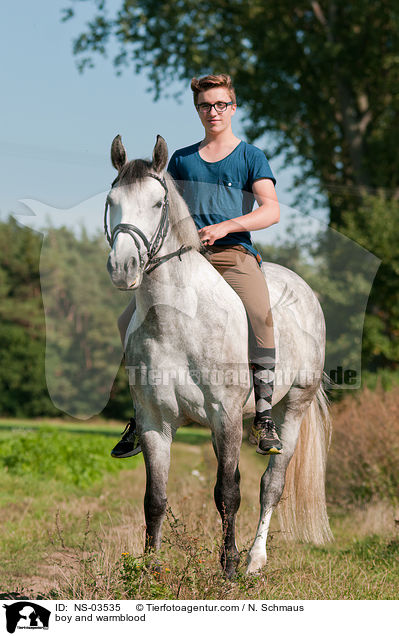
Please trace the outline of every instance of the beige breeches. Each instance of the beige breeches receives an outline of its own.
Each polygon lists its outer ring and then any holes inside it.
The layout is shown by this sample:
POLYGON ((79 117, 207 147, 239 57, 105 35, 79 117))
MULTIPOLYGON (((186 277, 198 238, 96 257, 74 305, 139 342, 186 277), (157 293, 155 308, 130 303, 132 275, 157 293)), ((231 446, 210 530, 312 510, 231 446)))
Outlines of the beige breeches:
POLYGON ((274 339, 273 325, 268 288, 263 274, 255 257, 242 246, 224 247, 209 246, 205 255, 211 263, 236 292, 241 299, 246 310, 250 329, 249 340, 251 352, 255 344, 256 349, 274 348, 275 344, 274 339))

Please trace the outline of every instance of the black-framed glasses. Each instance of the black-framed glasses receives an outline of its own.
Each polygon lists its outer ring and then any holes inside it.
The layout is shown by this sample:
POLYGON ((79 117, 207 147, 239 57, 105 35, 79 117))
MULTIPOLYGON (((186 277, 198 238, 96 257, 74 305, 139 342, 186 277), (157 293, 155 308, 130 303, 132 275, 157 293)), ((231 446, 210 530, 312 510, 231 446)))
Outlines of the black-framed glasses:
POLYGON ((227 107, 233 104, 232 100, 229 102, 225 102, 219 101, 213 104, 212 104, 204 102, 197 105, 197 110, 202 113, 210 113, 213 107, 217 113, 221 113, 225 111, 226 111, 227 107))

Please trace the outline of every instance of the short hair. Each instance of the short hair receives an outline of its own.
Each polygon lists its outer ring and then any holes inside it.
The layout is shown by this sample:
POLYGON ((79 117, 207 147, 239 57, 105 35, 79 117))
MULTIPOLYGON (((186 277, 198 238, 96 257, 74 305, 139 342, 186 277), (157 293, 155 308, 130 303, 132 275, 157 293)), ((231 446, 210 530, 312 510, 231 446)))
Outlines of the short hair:
POLYGON ((191 81, 191 89, 193 92, 194 103, 197 107, 199 93, 214 88, 226 88, 229 93, 230 99, 235 105, 236 101, 236 96, 230 75, 224 74, 219 74, 217 75, 208 75, 198 79, 194 77, 191 81))

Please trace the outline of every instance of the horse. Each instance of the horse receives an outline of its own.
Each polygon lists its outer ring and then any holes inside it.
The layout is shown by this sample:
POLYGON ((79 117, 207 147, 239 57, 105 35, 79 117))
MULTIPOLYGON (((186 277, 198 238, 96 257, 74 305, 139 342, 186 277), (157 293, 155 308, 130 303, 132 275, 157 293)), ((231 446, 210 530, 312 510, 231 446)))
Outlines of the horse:
MULTIPOLYGON (((134 291, 136 306, 124 340, 125 361, 146 470, 144 505, 146 527, 145 550, 154 551, 160 549, 163 523, 167 506, 167 484, 172 440, 178 427, 191 423, 210 427, 217 466, 214 500, 222 521, 223 539, 220 560, 226 578, 233 578, 240 559, 235 538, 235 521, 240 502, 239 458, 244 420, 254 416, 255 408, 248 358, 248 324, 245 310, 239 297, 204 256, 204 249, 186 204, 171 176, 166 171, 168 152, 165 140, 158 134, 151 160, 128 160, 121 138, 118 134, 111 145, 111 161, 118 174, 107 197, 104 215, 104 230, 110 246, 107 267, 113 284, 119 289, 134 291)), ((269 287, 276 342, 275 386, 272 411, 283 445, 283 452, 270 458, 260 484, 260 514, 258 526, 247 559, 247 573, 255 573, 267 563, 266 542, 272 513, 281 499, 278 509, 283 532, 290 537, 321 544, 332 539, 326 508, 325 491, 325 470, 331 427, 327 397, 323 387, 325 340, 325 322, 319 302, 311 288, 296 273, 276 264, 263 262, 262 269, 269 287)))

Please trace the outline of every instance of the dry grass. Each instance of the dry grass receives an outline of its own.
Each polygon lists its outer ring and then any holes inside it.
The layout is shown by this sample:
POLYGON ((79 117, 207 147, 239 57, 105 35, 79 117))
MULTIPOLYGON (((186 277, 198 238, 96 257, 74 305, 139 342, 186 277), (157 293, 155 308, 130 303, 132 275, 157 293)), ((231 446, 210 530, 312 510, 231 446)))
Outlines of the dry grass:
POLYGON ((375 501, 388 501, 393 505, 399 505, 399 472, 398 468, 399 448, 399 386, 385 392, 380 388, 374 391, 365 388, 355 398, 351 395, 333 407, 333 438, 328 460, 327 473, 327 493, 329 501, 339 506, 359 506, 375 501))
POLYGON ((41 595, 47 598, 80 599, 256 599, 397 598, 399 582, 399 541, 388 505, 370 506, 346 516, 332 519, 336 543, 322 548, 300 543, 286 542, 279 531, 276 517, 273 521, 268 543, 268 565, 256 576, 244 576, 245 558, 256 528, 258 513, 259 479, 265 467, 265 459, 253 453, 253 447, 243 446, 241 462, 242 484, 242 500, 237 523, 237 543, 242 556, 237 580, 230 582, 223 578, 219 562, 221 535, 220 519, 213 501, 213 492, 216 464, 210 443, 194 446, 177 442, 173 448, 173 457, 169 486, 169 511, 164 527, 164 542, 162 552, 153 560, 143 555, 144 521, 142 502, 144 487, 144 466, 113 476, 104 489, 103 499, 88 496, 69 502, 47 522, 48 545, 42 559, 37 562, 34 576, 24 576, 19 585, 28 596, 41 595))
POLYGON ((2 583, 1 595, 12 592, 32 598, 95 599, 239 599, 391 599, 399 597, 399 528, 395 521, 395 493, 392 498, 392 486, 396 486, 399 429, 398 414, 399 392, 373 393, 366 390, 355 400, 346 400, 333 407, 334 433, 328 471, 329 510, 335 542, 324 547, 285 541, 274 516, 268 542, 268 565, 256 576, 245 577, 245 559, 256 529, 259 511, 259 480, 266 466, 266 460, 244 443, 240 461, 242 501, 237 520, 237 543, 242 557, 237 579, 229 583, 223 578, 219 562, 221 524, 213 499, 216 464, 210 440, 200 443, 176 442, 173 446, 168 492, 170 510, 164 526, 164 545, 155 561, 143 555, 144 530, 143 499, 145 484, 145 470, 142 464, 131 470, 127 459, 126 470, 107 477, 104 482, 61 502, 48 496, 39 513, 34 501, 11 509, 14 538, 8 530, 7 541, 13 543, 14 552, 25 557, 17 563, 7 562, 8 571, 0 564, 2 583), (21 535, 16 523, 23 513, 26 531, 21 535), (375 436, 378 432, 379 447, 375 448, 375 436))

